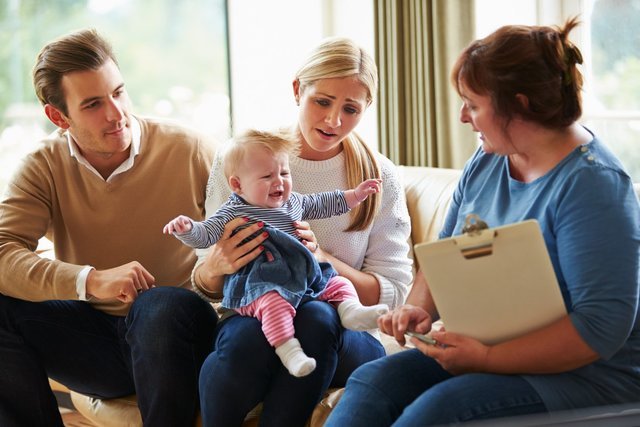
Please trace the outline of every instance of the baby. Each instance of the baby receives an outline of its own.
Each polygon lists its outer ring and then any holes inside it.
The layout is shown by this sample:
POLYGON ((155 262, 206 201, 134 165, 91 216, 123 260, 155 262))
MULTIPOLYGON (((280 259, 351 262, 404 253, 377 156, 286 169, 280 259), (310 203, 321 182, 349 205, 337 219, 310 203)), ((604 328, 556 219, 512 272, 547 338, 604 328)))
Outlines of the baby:
POLYGON ((306 376, 315 369, 316 361, 305 354, 294 334, 293 321, 296 307, 305 300, 312 298, 328 302, 335 306, 343 326, 348 329, 363 330, 377 328, 377 317, 389 311, 387 305, 362 306, 353 285, 347 278, 338 275, 329 263, 318 263, 312 253, 297 238, 294 221, 325 218, 346 213, 381 189, 381 179, 367 179, 354 189, 304 195, 293 192, 289 164, 289 156, 297 153, 297 143, 283 135, 251 130, 234 138, 224 155, 224 172, 232 192, 228 200, 207 220, 198 223, 185 216, 178 216, 163 228, 164 234, 172 234, 184 243, 195 248, 206 248, 216 243, 223 233, 225 224, 239 215, 248 219, 247 225, 260 221, 264 222, 269 238, 263 242, 264 251, 258 258, 225 279, 222 306, 234 310, 242 315, 256 317, 261 323, 264 334, 289 372, 296 377, 306 376))

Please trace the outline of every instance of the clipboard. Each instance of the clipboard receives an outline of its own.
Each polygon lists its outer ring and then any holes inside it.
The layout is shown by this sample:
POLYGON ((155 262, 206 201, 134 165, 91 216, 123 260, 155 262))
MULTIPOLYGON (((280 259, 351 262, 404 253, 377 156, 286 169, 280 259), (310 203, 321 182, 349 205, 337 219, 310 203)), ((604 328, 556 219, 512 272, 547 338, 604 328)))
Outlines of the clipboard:
POLYGON ((416 256, 429 287, 435 304, 446 330, 475 338, 488 345, 508 340, 555 322, 567 314, 559 286, 538 222, 534 219, 490 229, 476 214, 467 215, 463 234, 433 242, 418 244, 414 246, 416 256))

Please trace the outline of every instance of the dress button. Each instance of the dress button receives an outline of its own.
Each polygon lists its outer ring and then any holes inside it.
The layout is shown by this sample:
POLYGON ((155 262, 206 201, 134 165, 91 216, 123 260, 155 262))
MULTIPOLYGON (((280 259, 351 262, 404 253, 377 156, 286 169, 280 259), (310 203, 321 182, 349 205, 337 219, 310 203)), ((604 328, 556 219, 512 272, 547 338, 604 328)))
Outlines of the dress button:
POLYGON ((588 161, 593 162, 595 159, 596 158, 592 155, 589 155, 587 158, 588 161))
POLYGON ((584 153, 588 151, 588 148, 586 146, 582 146, 580 149, 582 153, 583 152, 584 153))

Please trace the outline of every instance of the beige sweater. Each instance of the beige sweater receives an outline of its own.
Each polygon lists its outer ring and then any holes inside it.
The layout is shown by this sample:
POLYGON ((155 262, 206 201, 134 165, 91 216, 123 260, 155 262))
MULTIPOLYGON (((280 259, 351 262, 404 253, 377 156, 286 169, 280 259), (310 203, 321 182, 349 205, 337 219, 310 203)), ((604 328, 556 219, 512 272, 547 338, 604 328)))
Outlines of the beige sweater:
MULTIPOLYGON (((12 180, 0 205, 0 293, 25 300, 77 299, 76 276, 88 264, 99 270, 112 268, 133 261, 138 261, 155 277, 157 286, 190 286, 190 274, 196 258, 193 250, 172 237, 162 234, 163 225, 181 213, 197 219, 204 218, 205 190, 213 154, 213 143, 182 127, 148 119, 139 119, 141 130, 140 152, 131 169, 117 176, 109 184, 79 163, 70 154, 66 137, 59 131, 51 135, 38 150, 28 155, 12 180), (41 258, 34 252, 41 237, 45 235, 54 243, 55 260, 41 258)), ((114 300, 90 301, 97 308, 110 314, 125 315, 130 306, 114 300)))

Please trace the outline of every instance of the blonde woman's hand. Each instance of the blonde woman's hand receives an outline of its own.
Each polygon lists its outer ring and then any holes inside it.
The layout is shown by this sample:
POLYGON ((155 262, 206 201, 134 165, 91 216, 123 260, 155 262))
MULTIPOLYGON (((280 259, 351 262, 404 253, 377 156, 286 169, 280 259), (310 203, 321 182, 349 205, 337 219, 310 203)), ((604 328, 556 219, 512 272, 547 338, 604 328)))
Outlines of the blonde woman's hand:
POLYGON ((314 232, 312 231, 308 222, 304 221, 294 221, 294 227, 296 227, 296 235, 301 239, 301 243, 314 254, 315 258, 320 262, 327 261, 325 254, 320 247, 314 232))
POLYGON ((242 241, 260 230, 265 225, 261 222, 256 223, 242 229, 232 236, 233 231, 247 222, 246 218, 236 218, 225 225, 223 234, 217 243, 211 247, 204 261, 199 268, 198 275, 205 286, 215 278, 234 273, 258 257, 263 250, 262 243, 269 237, 266 231, 257 235, 257 236, 243 244, 242 241))

